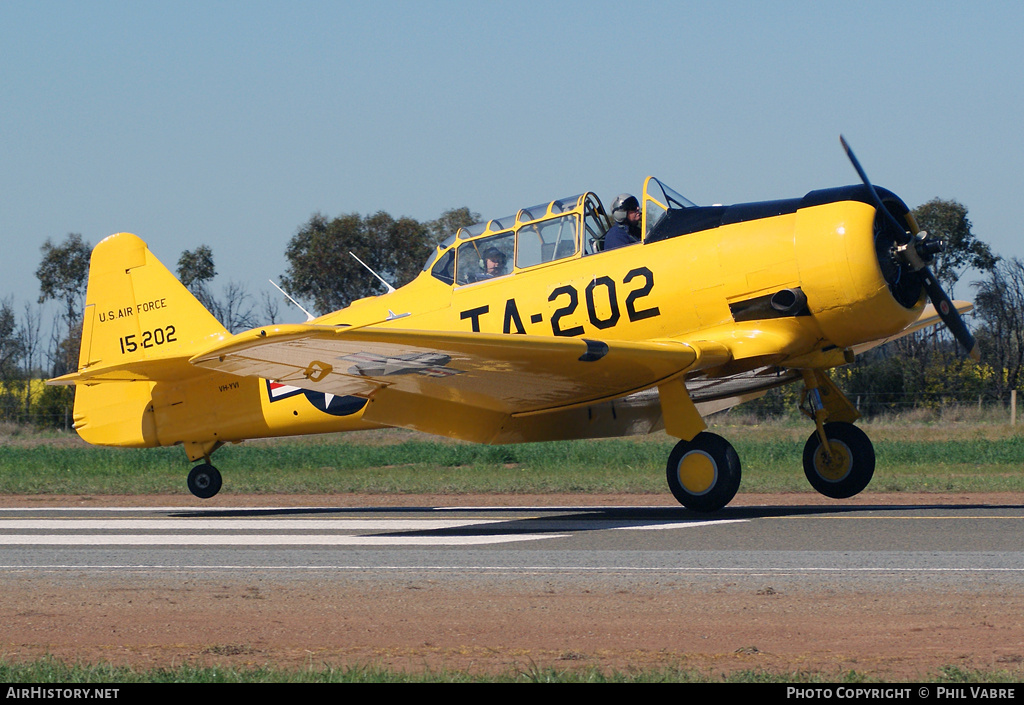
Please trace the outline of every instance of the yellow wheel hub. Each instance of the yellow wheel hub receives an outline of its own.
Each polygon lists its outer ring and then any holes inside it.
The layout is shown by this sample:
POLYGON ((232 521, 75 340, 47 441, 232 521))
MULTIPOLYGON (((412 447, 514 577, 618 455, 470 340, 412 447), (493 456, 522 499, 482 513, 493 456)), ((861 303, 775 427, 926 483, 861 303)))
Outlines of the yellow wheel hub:
POLYGON ((852 467, 852 455, 847 445, 831 438, 828 449, 823 445, 819 446, 814 455, 814 466, 817 473, 824 479, 831 482, 837 482, 843 480, 849 473, 852 467))
POLYGON ((702 451, 694 451, 686 454, 680 461, 677 470, 677 475, 681 486, 688 492, 695 495, 703 494, 710 490, 715 484, 717 475, 715 463, 709 455, 702 451))

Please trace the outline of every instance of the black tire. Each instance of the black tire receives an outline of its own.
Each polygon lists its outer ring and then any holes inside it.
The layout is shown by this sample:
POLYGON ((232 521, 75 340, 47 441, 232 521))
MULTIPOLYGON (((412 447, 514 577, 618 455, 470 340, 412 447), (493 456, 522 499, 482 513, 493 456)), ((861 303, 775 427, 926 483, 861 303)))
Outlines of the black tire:
POLYGON ((844 499, 854 496, 864 490, 871 481, 875 467, 875 456, 873 445, 867 435, 856 426, 843 422, 825 423, 824 430, 832 450, 832 458, 827 458, 819 435, 816 431, 809 437, 803 452, 803 464, 806 477, 814 489, 825 496, 835 499, 844 499))
POLYGON ((730 443, 718 435, 703 431, 691 441, 679 441, 671 452, 667 465, 667 481, 673 496, 686 508, 700 512, 714 512, 726 506, 733 498, 739 489, 741 478, 741 467, 739 457, 730 443))
POLYGON ((188 476, 187 483, 190 492, 197 497, 203 499, 208 499, 214 496, 220 491, 222 484, 222 478, 220 473, 214 466, 204 463, 194 467, 190 472, 188 476))

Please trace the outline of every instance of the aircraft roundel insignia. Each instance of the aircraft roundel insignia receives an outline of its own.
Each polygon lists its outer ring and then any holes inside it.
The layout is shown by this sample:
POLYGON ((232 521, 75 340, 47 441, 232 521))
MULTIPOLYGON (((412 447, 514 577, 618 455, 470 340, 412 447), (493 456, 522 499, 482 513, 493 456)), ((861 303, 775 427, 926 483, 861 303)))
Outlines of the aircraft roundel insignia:
POLYGON ((359 411, 366 405, 367 400, 359 397, 351 396, 342 396, 310 390, 274 382, 267 380, 266 384, 269 399, 272 403, 298 395, 303 395, 311 405, 322 412, 335 416, 343 416, 350 415, 359 411))
POLYGON ((949 315, 950 307, 947 301, 942 301, 940 304, 940 310, 943 315, 949 315))

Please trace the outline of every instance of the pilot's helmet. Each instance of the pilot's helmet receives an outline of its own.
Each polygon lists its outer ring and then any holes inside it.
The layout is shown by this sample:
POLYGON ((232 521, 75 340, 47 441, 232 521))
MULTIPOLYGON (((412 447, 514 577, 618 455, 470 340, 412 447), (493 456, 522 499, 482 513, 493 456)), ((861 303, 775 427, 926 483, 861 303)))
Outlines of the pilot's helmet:
POLYGON ((614 219, 617 223, 622 223, 626 221, 628 211, 639 210, 639 203, 636 197, 627 193, 622 193, 612 203, 611 211, 614 219))
POLYGON ((507 257, 502 251, 495 247, 490 247, 483 254, 483 260, 490 260, 504 264, 505 264, 507 257))

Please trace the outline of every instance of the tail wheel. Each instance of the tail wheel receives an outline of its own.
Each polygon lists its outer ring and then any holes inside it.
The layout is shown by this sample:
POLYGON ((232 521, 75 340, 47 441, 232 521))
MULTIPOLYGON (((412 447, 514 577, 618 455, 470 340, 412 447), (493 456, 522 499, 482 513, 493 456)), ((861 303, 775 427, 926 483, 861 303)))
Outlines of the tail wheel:
POLYGON ((213 466, 207 463, 203 463, 194 467, 190 472, 188 476, 187 483, 190 492, 197 497, 203 499, 208 499, 214 496, 220 491, 222 484, 222 478, 220 472, 213 466))
POLYGON ((803 459, 805 475, 814 489, 825 496, 835 499, 845 499, 860 493, 871 481, 875 467, 875 456, 872 443, 866 434, 854 425, 842 421, 824 424, 824 431, 829 443, 828 449, 822 444, 820 436, 817 432, 812 433, 805 445, 803 459))
POLYGON ((671 452, 667 465, 667 481, 672 494, 684 506, 694 511, 707 512, 717 511, 727 505, 737 493, 741 479, 741 468, 739 458, 731 444, 723 438, 713 433, 702 432, 691 441, 680 441, 671 452))

